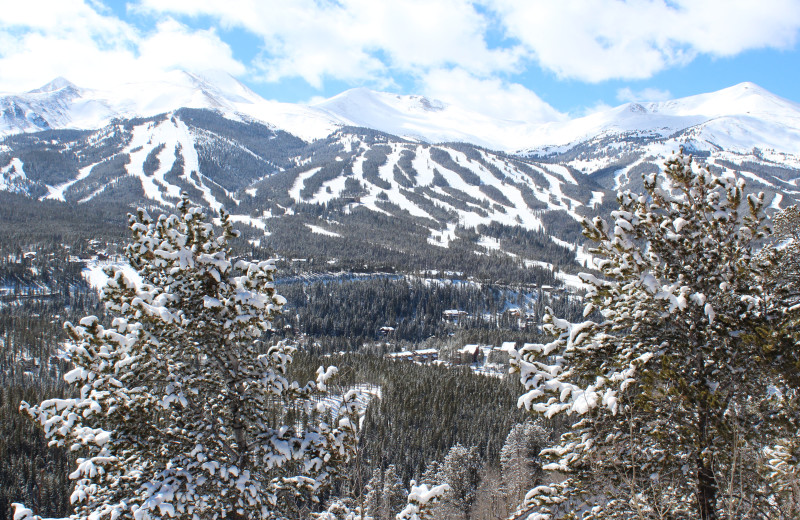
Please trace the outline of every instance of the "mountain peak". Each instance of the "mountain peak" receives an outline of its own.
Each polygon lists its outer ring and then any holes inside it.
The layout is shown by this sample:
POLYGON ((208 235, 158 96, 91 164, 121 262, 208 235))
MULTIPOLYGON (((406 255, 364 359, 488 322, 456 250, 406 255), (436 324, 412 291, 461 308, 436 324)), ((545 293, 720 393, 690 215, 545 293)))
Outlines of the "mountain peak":
POLYGON ((414 111, 439 111, 446 108, 446 104, 438 100, 428 98, 418 95, 408 95, 377 91, 364 87, 355 87, 312 106, 327 109, 340 108, 345 106, 362 105, 368 104, 373 105, 382 105, 386 108, 390 107, 395 110, 403 112, 414 111))
POLYGON ((744 81, 729 88, 739 90, 752 90, 760 92, 767 92, 767 91, 755 83, 747 81, 744 81))
POLYGON ((55 92, 62 89, 67 88, 78 89, 75 85, 66 79, 59 76, 41 87, 33 90, 29 91, 29 93, 48 93, 55 92))

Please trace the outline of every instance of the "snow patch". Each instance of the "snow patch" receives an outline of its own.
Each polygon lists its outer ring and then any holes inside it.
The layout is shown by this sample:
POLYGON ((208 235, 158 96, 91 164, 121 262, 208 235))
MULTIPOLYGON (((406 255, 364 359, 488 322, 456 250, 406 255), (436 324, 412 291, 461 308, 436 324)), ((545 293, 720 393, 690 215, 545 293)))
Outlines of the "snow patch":
POLYGON ((339 233, 327 230, 321 227, 309 224, 304 225, 309 228, 312 232, 318 234, 333 237, 342 237, 339 233))
POLYGON ((13 158, 9 164, 0 171, 0 191, 8 191, 18 193, 25 191, 22 185, 27 178, 23 168, 23 164, 21 160, 17 158, 13 158))

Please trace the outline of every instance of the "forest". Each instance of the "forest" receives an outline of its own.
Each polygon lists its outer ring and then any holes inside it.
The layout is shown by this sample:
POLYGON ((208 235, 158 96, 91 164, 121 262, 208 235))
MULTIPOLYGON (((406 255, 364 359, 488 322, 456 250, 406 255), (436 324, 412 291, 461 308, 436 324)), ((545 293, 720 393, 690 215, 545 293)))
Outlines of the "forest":
POLYGON ((608 222, 600 217, 584 222, 584 233, 595 245, 596 271, 580 274, 590 289, 584 295, 551 290, 527 280, 488 282, 393 272, 303 275, 294 268, 281 282, 281 262, 259 258, 239 240, 232 221, 222 212, 217 227, 186 196, 175 215, 151 215, 142 208, 130 217, 128 245, 78 235, 75 246, 44 240, 35 249, 11 240, 0 253, 2 369, 0 470, 2 514, 16 520, 73 514, 177 516, 343 519, 437 518, 494 519, 620 518, 791 519, 800 514, 798 447, 798 337, 800 333, 800 211, 794 205, 767 219, 764 195, 746 193, 744 181, 701 167, 680 152, 667 160, 663 173, 643 175, 645 197, 623 192, 608 222), (83 257, 123 253, 144 282, 140 286, 113 271, 100 299, 81 274, 83 257), (510 371, 499 375, 482 371, 477 349, 472 362, 454 356, 465 344, 493 350, 502 345, 510 371), (439 353, 437 362, 392 360, 385 354, 422 346, 439 353))
MULTIPOLYGON (((451 278, 431 278, 384 273, 349 277, 293 274, 298 267, 284 262, 278 272, 278 292, 288 300, 284 313, 276 317, 273 338, 288 338, 303 346, 292 363, 292 380, 309 381, 319 365, 336 365, 341 370, 330 392, 343 394, 348 388, 371 385, 382 394, 366 407, 358 458, 346 470, 347 475, 359 475, 357 495, 366 499, 367 489, 396 478, 403 484, 392 499, 383 499, 383 491, 373 491, 370 500, 381 502, 385 519, 410 479, 421 479, 433 461, 443 461, 455 445, 473 449, 483 491, 475 498, 482 508, 490 508, 501 473, 501 453, 511 430, 529 419, 515 404, 522 387, 512 378, 497 379, 471 372, 468 367, 452 368, 388 360, 383 354, 423 344, 447 352, 471 343, 499 345, 505 341, 526 342, 538 336, 534 327, 523 324, 508 309, 521 309, 538 322, 548 305, 577 318, 582 310, 576 301, 546 293, 531 285, 489 285, 451 278), (466 316, 456 323, 442 318, 447 309, 460 309, 466 316), (431 425, 428 410, 436 410, 437 422, 431 425), (393 329, 389 337, 380 330, 386 325, 393 329)), ((76 456, 63 449, 50 447, 42 432, 19 412, 20 401, 32 403, 76 395, 62 377, 70 369, 63 350, 65 321, 77 322, 84 316, 106 314, 97 293, 82 275, 86 259, 120 254, 120 245, 113 227, 101 231, 85 224, 71 226, 70 217, 58 211, 51 226, 33 226, 34 219, 19 222, 31 231, 13 234, 9 227, 0 247, 0 395, 0 515, 9 520, 14 516, 10 503, 22 502, 46 517, 69 515, 73 482, 68 478, 76 456)), ((234 244, 240 255, 252 257, 255 252, 240 240, 234 244)), ((46 222, 47 211, 37 217, 39 222, 46 222)), ((73 222, 87 222, 78 213, 73 222)))

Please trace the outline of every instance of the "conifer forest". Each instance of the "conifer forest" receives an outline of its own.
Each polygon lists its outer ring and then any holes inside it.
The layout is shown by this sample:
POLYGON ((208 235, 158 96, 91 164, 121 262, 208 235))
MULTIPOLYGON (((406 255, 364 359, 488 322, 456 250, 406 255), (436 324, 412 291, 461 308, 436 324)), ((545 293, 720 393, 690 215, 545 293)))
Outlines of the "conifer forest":
MULTIPOLYGON (((667 157, 661 170, 643 172, 640 192, 620 190, 615 207, 583 219, 589 262, 555 261, 575 253, 542 246, 542 256, 555 262, 517 263, 501 275, 502 266, 477 255, 446 257, 453 270, 433 270, 417 256, 387 249, 377 260, 337 250, 337 269, 326 269, 325 245, 303 244, 307 256, 277 255, 267 242, 254 242, 225 210, 204 208, 185 193, 173 210, 141 207, 119 216, 113 204, 98 204, 89 216, 85 206, 53 202, 34 205, 27 198, 2 191, 0 245, 0 509, 2 520, 133 518, 383 520, 396 519, 791 519, 800 517, 800 396, 798 392, 800 299, 800 210, 795 206, 768 213, 764 195, 749 190, 742 177, 712 170, 682 152, 667 157), (581 283, 565 289, 560 271, 581 283)), ((544 243, 539 235, 510 227, 485 226, 474 232, 534 248, 544 243)))

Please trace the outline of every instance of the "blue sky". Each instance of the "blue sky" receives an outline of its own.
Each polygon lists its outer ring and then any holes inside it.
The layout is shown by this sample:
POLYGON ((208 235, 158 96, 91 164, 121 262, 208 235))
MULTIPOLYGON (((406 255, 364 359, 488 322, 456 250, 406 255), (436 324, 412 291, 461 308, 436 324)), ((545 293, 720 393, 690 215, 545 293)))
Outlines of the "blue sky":
POLYGON ((266 98, 289 102, 311 102, 360 86, 404 94, 421 94, 498 117, 542 122, 581 115, 630 100, 655 101, 713 91, 749 80, 783 97, 800 103, 800 0, 493 0, 135 0, 130 2, 93 0, 34 0, 27 2, 7 2, 0 11, 0 92, 20 92, 33 89, 60 75, 85 88, 111 88, 117 83, 153 77, 161 71, 219 69, 229 73, 266 98))

